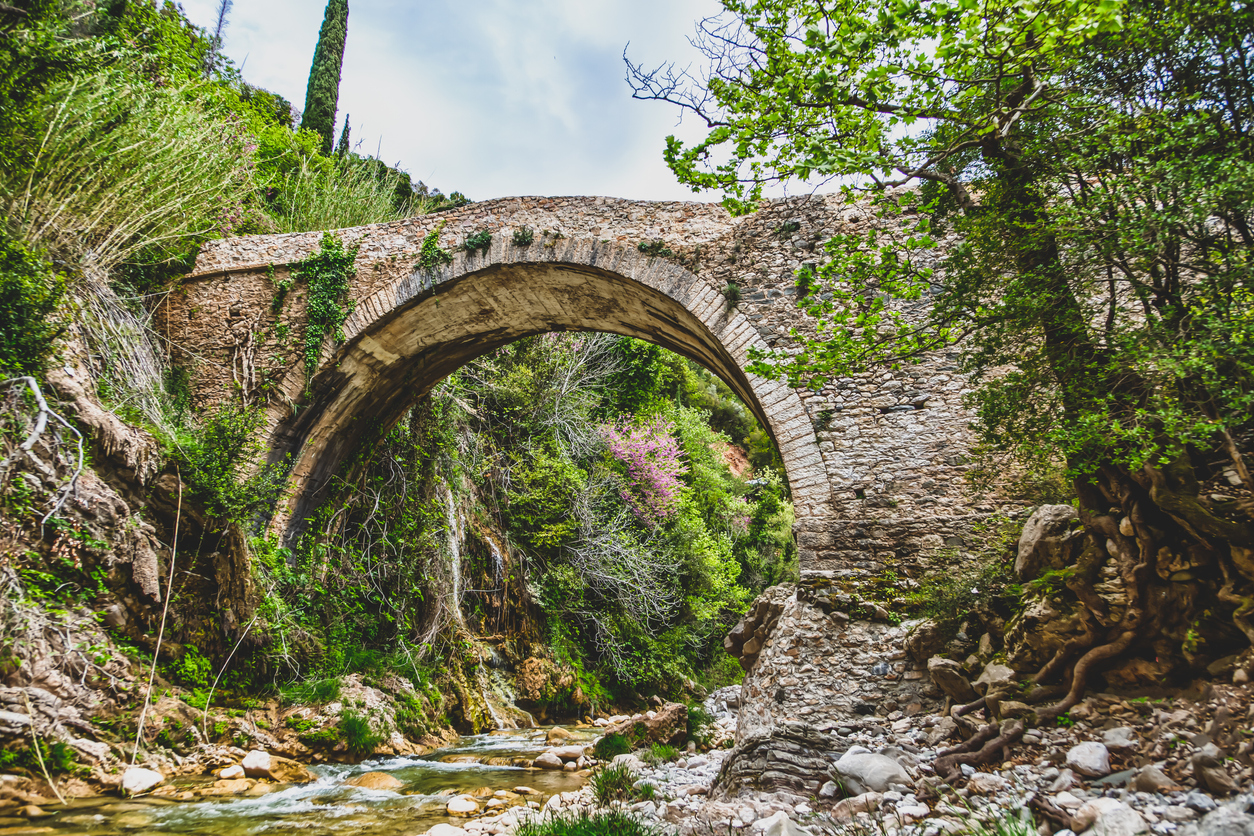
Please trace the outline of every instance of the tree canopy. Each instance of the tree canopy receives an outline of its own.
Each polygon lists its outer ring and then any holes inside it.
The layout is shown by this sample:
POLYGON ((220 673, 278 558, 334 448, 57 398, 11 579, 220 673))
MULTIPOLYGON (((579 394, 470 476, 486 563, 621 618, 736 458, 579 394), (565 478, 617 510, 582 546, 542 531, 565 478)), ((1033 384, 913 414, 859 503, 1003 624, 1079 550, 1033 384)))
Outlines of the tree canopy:
POLYGON ((309 76, 301 128, 316 131, 322 139, 321 152, 324 156, 331 156, 343 58, 346 41, 349 8, 347 0, 328 0, 309 76))
POLYGON ((754 371, 817 387, 857 371, 919 360, 935 349, 956 349, 976 386, 970 400, 985 451, 1015 458, 1032 472, 1065 471, 1078 493, 1081 519, 1099 555, 1067 580, 1086 615, 1085 633, 1036 674, 1038 684, 1067 670, 1064 699, 1039 714, 1053 717, 1077 701, 1090 670, 1131 648, 1196 666, 1199 634, 1217 655, 1253 643, 1254 501, 1245 457, 1254 427, 1254 316, 1252 312, 1254 52, 1254 8, 1213 0, 724 0, 725 14, 702 22, 695 42, 710 60, 705 72, 628 65, 636 97, 672 101, 706 121, 708 136, 692 146, 668 137, 664 158, 680 180, 696 189, 720 189, 732 211, 753 211, 769 184, 835 184, 876 218, 870 231, 839 230, 826 244, 823 262, 798 274, 799 299, 815 326, 795 333, 800 350, 758 355, 754 371), (1091 585, 1107 556, 1127 596, 1126 608, 1104 604, 1091 585), (1170 561, 1192 566, 1188 583, 1166 583, 1170 561))

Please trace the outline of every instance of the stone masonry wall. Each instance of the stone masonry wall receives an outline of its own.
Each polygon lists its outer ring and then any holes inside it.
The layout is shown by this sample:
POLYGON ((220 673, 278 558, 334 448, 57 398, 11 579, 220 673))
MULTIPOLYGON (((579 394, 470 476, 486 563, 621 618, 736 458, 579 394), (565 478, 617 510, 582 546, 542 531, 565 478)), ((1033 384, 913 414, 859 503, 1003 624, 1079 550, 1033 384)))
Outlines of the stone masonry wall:
MULTIPOLYGON (((862 207, 845 205, 837 196, 815 196, 774 201, 753 215, 734 219, 718 204, 630 201, 599 197, 509 198, 473 204, 455 211, 339 232, 348 246, 360 246, 351 298, 366 305, 355 317, 383 321, 394 313, 372 307, 379 291, 416 274, 414 265, 424 236, 441 224, 440 245, 453 252, 472 233, 487 228, 495 237, 490 260, 518 259, 518 252, 502 250, 512 231, 527 225, 536 231, 531 256, 556 262, 575 251, 595 260, 607 245, 633 254, 641 243, 659 241, 673 252, 674 273, 717 294, 731 282, 740 288, 739 310, 765 346, 790 350, 790 329, 810 330, 814 324, 796 305, 795 273, 803 264, 822 260, 822 243, 834 234, 862 229, 874 221, 862 207)), ((798 542, 803 572, 808 576, 837 576, 852 569, 876 569, 914 559, 923 550, 965 545, 971 525, 996 509, 972 504, 963 487, 970 418, 960 403, 965 385, 951 356, 941 354, 901 370, 835 380, 818 390, 794 389, 802 404, 830 486, 830 507, 798 516, 798 542)), ((273 311, 277 284, 291 280, 293 264, 318 249, 321 232, 221 240, 205 244, 192 274, 154 310, 157 326, 172 344, 173 360, 193 370, 194 391, 202 407, 236 393, 270 399, 273 409, 292 411, 301 395, 298 385, 279 392, 274 385, 301 363, 298 346, 304 319, 304 289, 298 281, 277 311, 273 311)), ((471 255, 459 253, 453 270, 472 271, 471 255)), ((322 368, 334 368, 338 354, 328 344, 322 368)))

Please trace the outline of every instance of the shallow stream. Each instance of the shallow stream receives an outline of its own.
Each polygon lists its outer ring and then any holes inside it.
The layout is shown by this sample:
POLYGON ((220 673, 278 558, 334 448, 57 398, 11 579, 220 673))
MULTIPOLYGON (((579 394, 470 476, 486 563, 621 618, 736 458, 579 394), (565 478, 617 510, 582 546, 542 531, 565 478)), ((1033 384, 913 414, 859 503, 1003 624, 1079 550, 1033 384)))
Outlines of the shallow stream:
MULTIPOLYGON (((539 793, 522 797, 542 804, 550 795, 579 788, 586 779, 573 773, 535 770, 505 764, 533 759, 547 748, 544 729, 502 731, 461 738, 456 745, 419 757, 388 757, 351 765, 312 765, 318 781, 279 789, 259 797, 228 797, 182 802, 159 798, 124 800, 106 797, 76 800, 65 806, 51 805, 43 808, 52 815, 36 820, 0 818, 0 836, 26 834, 85 835, 202 834, 206 836, 241 836, 266 833, 337 834, 365 834, 369 836, 418 836, 438 822, 463 823, 446 815, 445 806, 452 795, 526 786, 539 793), (346 781, 365 772, 385 772, 404 783, 397 791, 365 789, 346 785, 346 781)), ((176 779, 175 785, 189 789, 206 785, 212 778, 176 779)), ((592 734, 576 731, 573 743, 591 742, 592 734)))

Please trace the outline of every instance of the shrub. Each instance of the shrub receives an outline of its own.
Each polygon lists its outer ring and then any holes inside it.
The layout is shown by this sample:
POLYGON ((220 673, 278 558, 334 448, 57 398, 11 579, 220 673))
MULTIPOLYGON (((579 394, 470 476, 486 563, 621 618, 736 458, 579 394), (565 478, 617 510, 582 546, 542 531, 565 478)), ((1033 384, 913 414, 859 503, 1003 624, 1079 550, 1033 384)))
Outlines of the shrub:
POLYGON ((631 745, 625 736, 616 732, 610 732, 596 741, 593 748, 593 754, 599 760, 608 761, 621 754, 625 754, 631 752, 631 745))
POLYGON ((464 244, 464 249, 469 252, 483 251, 486 252, 491 247, 492 233, 488 230, 481 230, 466 237, 464 244))
POLYGON ((371 725, 368 718, 346 709, 340 714, 339 729, 350 753, 357 755, 370 755, 376 747, 387 739, 385 735, 375 730, 371 725))
POLYGON ((534 240, 534 230, 528 226, 524 225, 513 231, 512 237, 512 243, 518 247, 528 247, 534 240))
POLYGON ((636 780, 634 772, 625 764, 603 766, 594 772, 590 780, 594 797, 599 804, 604 805, 616 801, 626 800, 632 796, 634 784, 636 780))
POLYGON ((676 747, 654 741, 644 755, 643 759, 651 765, 655 765, 676 760, 679 756, 679 752, 676 747))
POLYGON ((53 274, 43 260, 18 241, 0 237, 0 376, 38 374, 43 370, 54 342, 63 330, 54 313, 64 294, 66 284, 61 276, 53 274))
POLYGON ((181 453, 185 464, 182 475, 192 489, 193 498, 199 501, 208 513, 220 519, 231 520, 241 524, 272 506, 282 488, 282 472, 276 464, 263 467, 250 476, 242 477, 241 472, 260 457, 262 449, 255 436, 263 417, 261 411, 236 405, 224 405, 211 415, 199 426, 183 436, 181 453))
POLYGON ((661 831, 619 810, 611 810, 592 812, 581 810, 577 812, 530 819, 519 824, 515 832, 516 836, 654 836, 661 831))
POLYGON ((706 745, 712 734, 713 717, 709 714, 701 704, 695 704, 687 707, 687 738, 702 746, 706 745))
POLYGON ((314 703, 329 703, 338 699, 341 693, 341 681, 339 677, 318 678, 288 684, 279 690, 285 703, 291 704, 314 703))

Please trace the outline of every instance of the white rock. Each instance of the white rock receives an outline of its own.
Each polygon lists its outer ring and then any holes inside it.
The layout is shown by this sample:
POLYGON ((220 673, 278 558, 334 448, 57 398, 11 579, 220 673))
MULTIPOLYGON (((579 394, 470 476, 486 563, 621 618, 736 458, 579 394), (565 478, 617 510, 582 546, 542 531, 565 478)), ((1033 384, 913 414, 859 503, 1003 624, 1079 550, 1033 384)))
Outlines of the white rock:
POLYGON ((244 758, 241 765, 246 775, 256 778, 269 778, 272 764, 270 755, 262 750, 252 750, 244 758))
POLYGON ((546 751, 540 755, 534 760, 533 765, 538 768, 549 770, 562 770, 564 766, 563 761, 554 753, 550 751, 546 751))
POLYGON ((126 795, 132 796, 148 792, 163 783, 165 779, 160 772, 140 767, 130 767, 124 772, 121 783, 121 787, 126 795))
POLYGON ((1109 752, 1104 744, 1094 741, 1088 741, 1077 744, 1068 751, 1066 757, 1066 763, 1068 767, 1077 772, 1088 777, 1101 777, 1110 773, 1109 752))
POLYGON ((888 789, 890 784, 913 785, 909 775, 899 763, 888 756, 868 753, 849 754, 848 752, 835 763, 834 768, 841 777, 848 791, 855 795, 860 795, 868 791, 882 792, 888 789))
POLYGON ((645 765, 636 755, 629 753, 616 755, 612 761, 612 765, 625 765, 632 773, 639 773, 644 769, 645 765))
POLYGON ((1091 821, 1091 828, 1087 829, 1088 836, 1135 836, 1149 831, 1149 824, 1140 814, 1124 803, 1112 798, 1097 798, 1085 803, 1073 816, 1073 826, 1080 827, 1084 821, 1091 821))
POLYGON ((246 773, 243 767, 236 763, 221 770, 218 777, 224 779, 236 779, 244 777, 246 773))
POLYGON ((446 812, 452 816, 470 816, 479 811, 479 805, 472 797, 463 795, 455 797, 448 802, 446 806, 446 812))
POLYGON ((770 816, 754 821, 750 829, 765 836, 803 836, 806 832, 791 820, 784 811, 779 811, 770 816))
POLYGON ((1084 801, 1066 790, 1053 797, 1053 803, 1057 806, 1066 809, 1074 809, 1083 805, 1084 801))
POLYGON ((1103 734, 1103 743, 1109 749, 1133 749, 1137 747, 1138 741, 1135 731, 1128 727, 1119 727, 1106 730, 1103 734))
POLYGON ((438 823, 432 827, 426 832, 426 836, 466 836, 467 831, 463 829, 447 823, 438 823))
POLYGON ((584 755, 584 747, 576 745, 557 747, 550 748, 548 751, 564 761, 575 761, 584 755))

